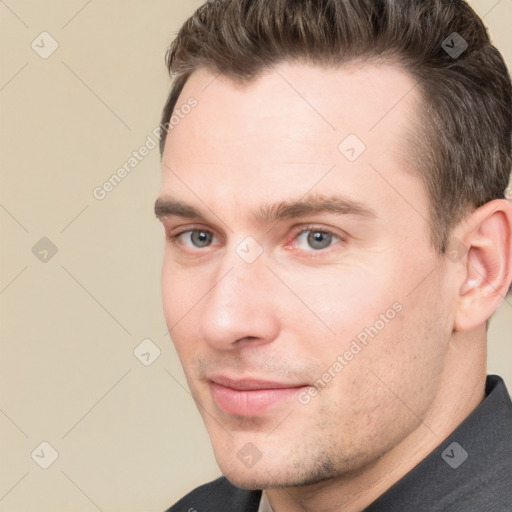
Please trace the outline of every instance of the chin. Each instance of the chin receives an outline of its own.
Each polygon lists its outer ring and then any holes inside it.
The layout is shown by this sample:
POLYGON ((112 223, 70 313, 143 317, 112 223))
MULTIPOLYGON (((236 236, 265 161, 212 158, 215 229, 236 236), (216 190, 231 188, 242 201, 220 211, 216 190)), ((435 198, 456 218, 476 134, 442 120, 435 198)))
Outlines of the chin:
POLYGON ((254 473, 252 469, 248 469, 244 471, 235 470, 233 471, 223 471, 224 476, 234 485, 237 487, 248 490, 259 490, 273 487, 280 486, 274 479, 267 474, 265 476, 265 470, 254 473))

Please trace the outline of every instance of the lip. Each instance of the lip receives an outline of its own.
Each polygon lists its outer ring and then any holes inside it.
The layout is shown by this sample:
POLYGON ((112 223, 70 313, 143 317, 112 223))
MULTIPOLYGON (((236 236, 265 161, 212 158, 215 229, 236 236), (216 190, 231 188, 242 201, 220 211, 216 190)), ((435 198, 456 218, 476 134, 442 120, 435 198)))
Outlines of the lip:
POLYGON ((250 378, 238 379, 233 379, 219 375, 209 377, 209 384, 213 399, 218 407, 225 412, 232 415, 252 417, 258 416, 292 398, 302 389, 308 386, 303 384, 287 383, 250 378))

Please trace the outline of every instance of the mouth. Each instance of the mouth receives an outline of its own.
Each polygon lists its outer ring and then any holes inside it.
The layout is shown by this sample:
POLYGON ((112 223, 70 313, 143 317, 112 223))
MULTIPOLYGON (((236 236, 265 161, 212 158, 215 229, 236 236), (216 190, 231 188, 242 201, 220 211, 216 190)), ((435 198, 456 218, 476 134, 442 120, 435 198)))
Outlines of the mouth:
POLYGON ((233 379, 220 375, 215 375, 208 378, 208 382, 213 399, 218 408, 226 413, 237 416, 254 417, 259 416, 268 411, 283 406, 285 402, 293 398, 308 385, 302 384, 288 383, 247 378, 243 379, 233 379))

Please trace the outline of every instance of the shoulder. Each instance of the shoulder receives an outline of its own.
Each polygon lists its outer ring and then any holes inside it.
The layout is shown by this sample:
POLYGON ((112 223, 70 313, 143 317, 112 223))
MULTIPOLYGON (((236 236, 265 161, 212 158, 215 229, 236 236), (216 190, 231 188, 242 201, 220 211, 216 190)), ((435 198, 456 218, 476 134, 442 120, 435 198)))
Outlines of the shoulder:
POLYGON ((232 510, 236 510, 242 512, 257 512, 261 496, 261 491, 252 491, 241 489, 233 485, 225 477, 221 477, 211 482, 198 487, 192 491, 165 512, 201 512, 206 511, 210 512, 232 510))

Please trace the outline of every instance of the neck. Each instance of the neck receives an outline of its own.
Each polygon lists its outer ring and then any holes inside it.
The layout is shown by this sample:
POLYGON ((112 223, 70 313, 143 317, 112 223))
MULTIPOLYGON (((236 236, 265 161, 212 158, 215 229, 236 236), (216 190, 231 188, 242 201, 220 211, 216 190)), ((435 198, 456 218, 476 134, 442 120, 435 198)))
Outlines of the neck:
POLYGON ((368 465, 351 474, 343 474, 333 479, 300 487, 269 489, 265 491, 274 512, 360 512, 416 466, 446 439, 471 413, 485 397, 486 353, 485 326, 481 329, 464 333, 454 333, 450 343, 443 372, 437 393, 431 405, 416 429, 386 453, 368 465))

